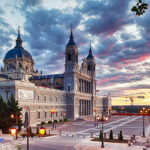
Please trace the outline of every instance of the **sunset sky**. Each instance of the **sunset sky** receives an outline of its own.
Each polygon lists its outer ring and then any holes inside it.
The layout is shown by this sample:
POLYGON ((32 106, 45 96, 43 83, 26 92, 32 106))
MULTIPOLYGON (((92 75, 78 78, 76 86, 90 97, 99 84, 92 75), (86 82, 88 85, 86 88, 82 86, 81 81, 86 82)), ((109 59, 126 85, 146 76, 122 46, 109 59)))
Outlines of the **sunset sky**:
MULTIPOLYGON (((49 74, 64 73, 64 57, 65 47, 69 39, 70 31, 70 24, 73 24, 73 30, 76 43, 78 47, 79 55, 79 63, 81 63, 82 59, 88 55, 90 40, 92 44, 93 53, 96 59, 97 66, 96 70, 97 76, 97 89, 99 89, 99 95, 106 95, 109 93, 114 97, 112 103, 113 104, 130 104, 129 98, 125 98, 123 95, 135 96, 135 104, 150 104, 150 9, 142 16, 137 16, 132 12, 130 11, 133 5, 135 5, 138 0, 0 0, 0 66, 3 66, 3 59, 7 51, 11 49, 15 46, 15 41, 17 34, 17 29, 19 25, 21 28, 21 36, 24 42, 23 47, 31 53, 35 62, 35 69, 42 70, 44 74, 49 74), (145 96, 145 99, 136 99, 137 96, 145 96)), ((146 0, 145 1, 150 5, 150 0, 146 0)))

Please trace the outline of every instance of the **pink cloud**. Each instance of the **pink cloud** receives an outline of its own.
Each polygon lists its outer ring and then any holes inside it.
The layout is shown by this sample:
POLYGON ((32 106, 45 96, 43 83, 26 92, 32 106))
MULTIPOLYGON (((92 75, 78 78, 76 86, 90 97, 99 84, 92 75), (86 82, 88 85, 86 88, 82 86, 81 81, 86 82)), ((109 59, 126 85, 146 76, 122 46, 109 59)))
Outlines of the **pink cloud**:
POLYGON ((105 83, 108 83, 110 81, 117 80, 121 77, 119 76, 114 76, 116 77, 105 78, 98 81, 97 82, 98 85, 105 83))

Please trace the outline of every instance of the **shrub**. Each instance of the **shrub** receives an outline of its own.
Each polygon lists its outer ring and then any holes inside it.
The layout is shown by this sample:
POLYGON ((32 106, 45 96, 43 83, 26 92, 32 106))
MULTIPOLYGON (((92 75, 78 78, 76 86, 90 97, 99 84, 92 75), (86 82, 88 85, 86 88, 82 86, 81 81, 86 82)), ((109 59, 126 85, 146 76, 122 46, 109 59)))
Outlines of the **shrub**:
POLYGON ((59 122, 62 122, 62 119, 59 119, 59 122))
POLYGON ((42 120, 41 125, 45 125, 47 123, 43 121, 42 120))
POLYGON ((48 121, 48 124, 52 124, 52 121, 48 121))
POLYGON ((123 138, 122 131, 120 131, 119 136, 119 141, 123 141, 123 138))
POLYGON ((54 120, 54 123, 58 123, 58 120, 54 120))
POLYGON ((113 131, 111 130, 109 134, 109 140, 113 140, 113 131))
POLYGON ((36 134, 39 134, 39 127, 37 125, 36 134))
POLYGON ((64 118, 64 122, 67 122, 68 121, 67 118, 64 118))
POLYGON ((103 136, 103 134, 101 130, 100 131, 99 138, 102 142, 103 136))

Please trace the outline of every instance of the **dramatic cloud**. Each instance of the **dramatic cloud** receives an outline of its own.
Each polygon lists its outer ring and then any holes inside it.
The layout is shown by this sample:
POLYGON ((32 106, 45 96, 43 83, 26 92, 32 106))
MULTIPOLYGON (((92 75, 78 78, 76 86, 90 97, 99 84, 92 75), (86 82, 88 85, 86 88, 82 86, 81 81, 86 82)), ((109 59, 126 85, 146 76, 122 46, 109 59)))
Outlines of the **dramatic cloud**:
MULTIPOLYGON (((149 18, 150 10, 147 10, 143 16, 138 17, 130 11, 133 5, 136 4, 135 0, 112 0, 114 1, 106 0, 83 0, 63 1, 63 6, 59 8, 57 7, 62 5, 62 1, 56 0, 55 5, 52 0, 50 7, 49 5, 49 1, 43 0, 26 0, 20 1, 16 4, 12 4, 12 1, 8 0, 9 6, 11 13, 0 7, 0 51, 2 52, 1 59, 1 66, 2 64, 2 60, 6 51, 11 48, 16 37, 16 33, 14 31, 14 24, 20 25, 21 24, 23 32, 21 34, 23 41, 24 48, 28 50, 33 56, 35 63, 35 68, 42 70, 44 74, 63 73, 64 69, 64 57, 65 47, 69 39, 70 31, 69 29, 71 24, 73 24, 73 31, 75 39, 79 52, 79 63, 81 64, 83 58, 87 57, 89 49, 89 42, 92 41, 92 47, 93 53, 96 59, 97 67, 97 87, 100 91, 99 94, 105 94, 109 93, 114 94, 134 93, 134 90, 138 89, 138 94, 140 89, 149 89, 150 63, 150 20, 149 18), (14 22, 13 16, 19 16, 14 22)), ((3 5, 8 5, 5 1, 3 5)))

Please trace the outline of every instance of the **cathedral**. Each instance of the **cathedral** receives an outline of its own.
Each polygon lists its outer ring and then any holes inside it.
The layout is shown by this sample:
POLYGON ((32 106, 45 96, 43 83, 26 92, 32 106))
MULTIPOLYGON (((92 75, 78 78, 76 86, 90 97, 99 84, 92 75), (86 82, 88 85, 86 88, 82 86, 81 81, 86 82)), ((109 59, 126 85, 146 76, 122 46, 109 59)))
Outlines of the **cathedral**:
POLYGON ((73 120, 81 118, 89 117, 95 115, 100 115, 103 111, 107 112, 107 111, 111 106, 109 98, 104 98, 96 95, 96 65, 95 58, 92 52, 92 48, 90 44, 89 51, 84 59, 80 67, 78 60, 78 48, 75 42, 73 32, 71 27, 70 37, 65 49, 65 72, 61 74, 43 75, 42 72, 34 69, 34 62, 33 58, 29 52, 23 48, 20 30, 18 30, 18 35, 16 41, 16 46, 12 49, 7 52, 4 58, 4 67, 1 67, 0 76, 0 94, 6 102, 8 100, 11 94, 12 94, 19 103, 19 105, 22 109, 23 121, 25 121, 25 114, 27 113, 29 116, 29 122, 31 126, 41 123, 42 121, 46 122, 51 121, 55 118, 55 120, 63 119, 64 117, 73 120), (51 109, 55 109, 56 113, 51 115, 50 111, 51 109), (94 108, 96 108, 96 112, 94 114, 94 108))

